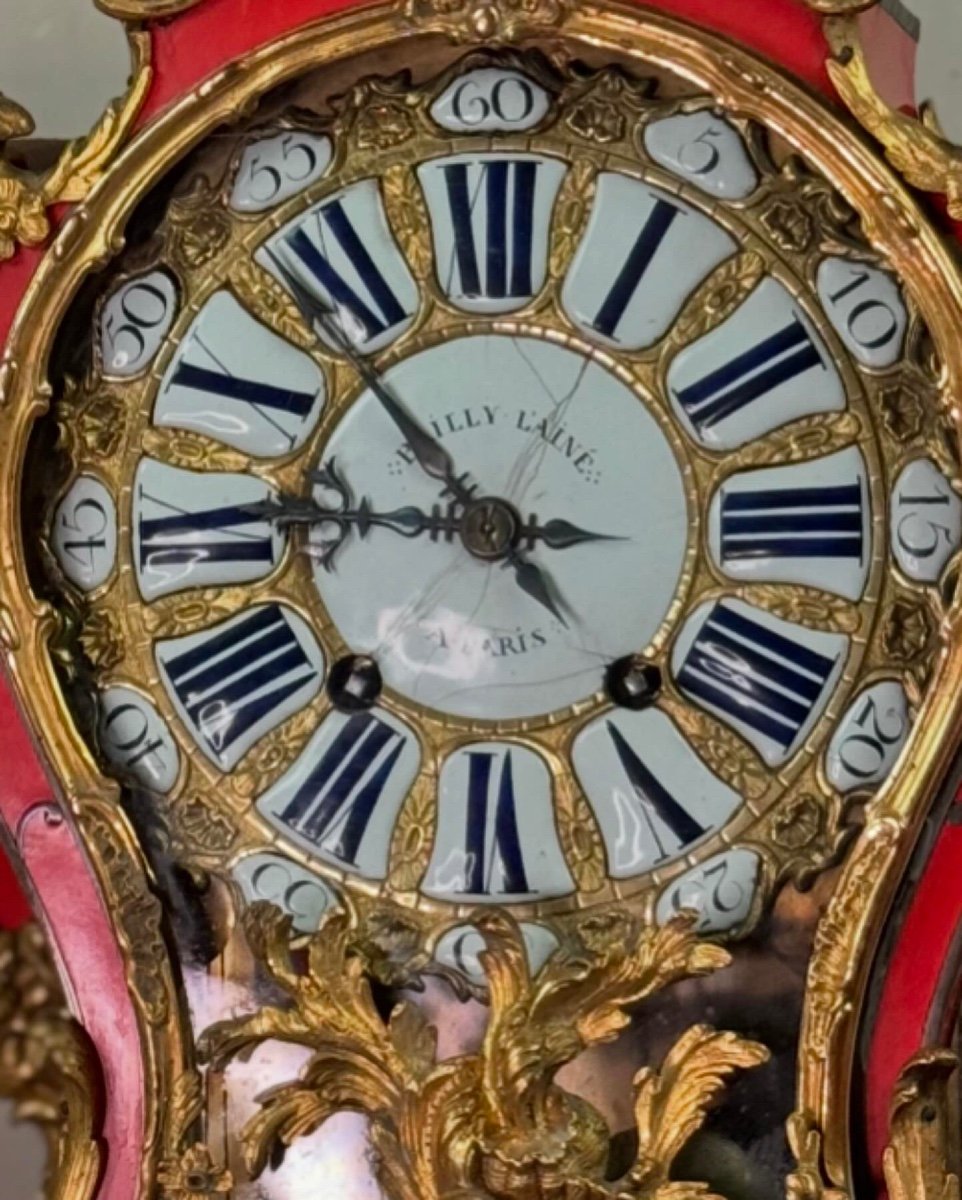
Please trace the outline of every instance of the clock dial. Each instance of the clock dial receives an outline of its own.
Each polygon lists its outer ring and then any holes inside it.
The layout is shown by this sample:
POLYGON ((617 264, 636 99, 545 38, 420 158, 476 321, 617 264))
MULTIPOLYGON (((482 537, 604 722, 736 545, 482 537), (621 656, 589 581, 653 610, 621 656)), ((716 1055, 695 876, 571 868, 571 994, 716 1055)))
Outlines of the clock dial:
POLYGON ((226 875, 240 901, 272 900, 306 934, 345 890, 367 915, 404 911, 430 958, 478 978, 477 905, 506 905, 518 913, 530 955, 542 961, 570 925, 621 903, 655 923, 693 907, 702 932, 737 934, 753 927, 778 881, 815 871, 841 842, 844 816, 897 770, 936 651, 932 604, 962 541, 962 504, 935 410, 910 399, 931 382, 925 323, 898 276, 832 186, 778 135, 659 68, 644 87, 603 66, 575 72, 531 54, 451 55, 437 70, 365 81, 333 98, 312 75, 291 107, 280 101, 199 147, 145 241, 120 254, 83 314, 92 329, 77 382, 57 402, 79 414, 62 475, 48 490, 47 558, 56 588, 82 611, 79 652, 98 696, 97 752, 111 771, 168 810, 215 813, 216 831, 198 860, 226 875))
MULTIPOLYGON (((603 665, 654 642, 678 594, 693 532, 684 477, 691 472, 676 435, 615 364, 574 343, 563 345, 534 336, 476 334, 423 349, 384 373, 383 381, 455 461, 475 496, 502 499, 518 519, 517 545, 549 572, 557 613, 524 594, 506 561, 472 555, 459 504, 422 470, 375 396, 366 389, 333 431, 323 453, 347 486, 347 512, 369 507, 368 520, 391 519, 364 538, 350 531, 340 546, 325 552, 325 526, 319 524, 312 543, 320 556, 314 577, 322 601, 348 646, 376 657, 387 685, 410 700, 453 716, 500 720, 540 716, 590 698, 598 689, 603 665), (592 564, 604 572, 604 586, 585 568, 592 564)), ((321 486, 316 495, 322 504, 331 490, 321 486)))

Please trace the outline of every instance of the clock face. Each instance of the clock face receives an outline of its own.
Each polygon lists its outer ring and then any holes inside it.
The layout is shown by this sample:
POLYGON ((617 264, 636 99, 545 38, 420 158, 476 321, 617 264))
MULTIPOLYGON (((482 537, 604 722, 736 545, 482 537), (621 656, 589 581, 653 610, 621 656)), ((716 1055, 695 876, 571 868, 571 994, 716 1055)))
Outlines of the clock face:
POLYGON ((661 70, 645 83, 603 63, 575 68, 537 55, 450 52, 442 64, 331 87, 314 77, 196 149, 77 308, 69 367, 53 411, 67 453, 57 460, 41 436, 30 469, 45 484, 47 563, 61 602, 79 611, 79 654, 97 705, 88 736, 108 769, 192 834, 196 859, 228 871, 243 896, 280 902, 307 931, 342 888, 364 905, 407 909, 444 961, 476 904, 509 904, 525 920, 533 955, 553 937, 544 922, 627 900, 652 921, 694 907, 706 933, 747 930, 780 880, 821 866, 842 842, 845 814, 886 781, 911 732, 935 653, 933 596, 962 539, 962 506, 931 394, 939 373, 926 330, 907 292, 843 198, 778 136, 661 70))

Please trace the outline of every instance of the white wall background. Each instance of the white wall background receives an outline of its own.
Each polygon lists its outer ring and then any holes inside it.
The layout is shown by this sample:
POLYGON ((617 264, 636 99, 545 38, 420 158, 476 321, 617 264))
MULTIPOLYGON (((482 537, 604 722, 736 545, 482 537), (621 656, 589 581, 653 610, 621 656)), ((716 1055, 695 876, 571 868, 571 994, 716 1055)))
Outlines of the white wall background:
MULTIPOLYGON (((0 91, 28 107, 37 120, 38 137, 71 137, 87 131, 110 98, 122 92, 128 69, 127 49, 121 25, 97 11, 93 0, 0 0, 0 91)), ((918 66, 917 99, 931 99, 947 132, 962 144, 962 0, 901 0, 902 5, 923 23, 918 66)))
POLYGON ((26 107, 36 119, 38 137, 66 138, 86 133, 110 99, 122 92, 129 72, 129 58, 122 24, 98 12, 92 0, 0 0, 0 91, 26 107))

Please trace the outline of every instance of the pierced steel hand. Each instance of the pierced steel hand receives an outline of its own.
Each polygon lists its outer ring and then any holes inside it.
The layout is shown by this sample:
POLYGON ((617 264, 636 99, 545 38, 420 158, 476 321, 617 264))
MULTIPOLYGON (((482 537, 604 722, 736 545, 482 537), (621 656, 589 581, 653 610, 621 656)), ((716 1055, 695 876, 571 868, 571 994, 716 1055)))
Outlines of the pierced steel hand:
POLYGON ((461 503, 469 503, 474 489, 468 486, 466 476, 458 477, 452 460, 446 449, 421 426, 396 398, 369 362, 357 352, 338 324, 334 310, 308 291, 278 257, 271 251, 271 257, 304 320, 312 327, 317 325, 346 357, 379 401, 402 435, 420 467, 431 477, 445 484, 446 490, 461 503))
MULTIPOLYGON (((421 469, 430 477, 444 484, 444 493, 466 507, 472 503, 477 488, 469 484, 467 475, 458 476, 451 457, 445 448, 423 428, 394 395, 370 363, 358 353, 344 333, 332 308, 305 288, 286 265, 273 251, 269 251, 272 262, 309 327, 319 327, 350 362, 381 404, 405 440, 421 469)), ((556 589, 544 570, 526 558, 516 545, 511 545, 503 556, 506 565, 514 569, 515 579, 522 591, 548 610, 567 629, 567 622, 555 598, 556 589)))
MULTIPOLYGON (((311 498, 285 494, 248 506, 245 510, 250 516, 274 522, 281 528, 329 524, 337 528, 337 536, 319 541, 315 556, 330 571, 338 553, 354 529, 362 540, 376 527, 385 528, 405 537, 412 538, 427 534, 434 540, 452 541, 463 533, 465 509, 456 501, 445 506, 437 505, 428 513, 413 505, 383 513, 375 512, 367 496, 355 503, 350 489, 332 459, 323 469, 308 473, 308 479, 313 483, 334 491, 338 497, 337 505, 327 506, 311 498)), ((535 515, 521 528, 519 541, 532 547, 540 541, 552 549, 560 550, 591 542, 622 539, 585 531, 565 520, 557 519, 540 526, 535 515)))

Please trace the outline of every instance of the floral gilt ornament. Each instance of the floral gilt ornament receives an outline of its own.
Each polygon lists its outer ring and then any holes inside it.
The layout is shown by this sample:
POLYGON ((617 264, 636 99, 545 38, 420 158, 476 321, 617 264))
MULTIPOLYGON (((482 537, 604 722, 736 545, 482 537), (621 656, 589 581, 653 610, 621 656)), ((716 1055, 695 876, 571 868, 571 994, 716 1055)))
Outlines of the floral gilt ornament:
POLYGON ((669 1052, 660 1069, 644 1067, 634 1080, 638 1151, 629 1172, 613 1184, 604 1178, 612 1138, 603 1117, 585 1100, 564 1090, 555 1080, 559 1070, 589 1047, 615 1040, 629 1024, 628 1009, 671 984, 719 971, 731 962, 727 950, 698 938, 687 914, 656 930, 613 921, 590 953, 558 951, 537 973, 530 972, 520 927, 507 913, 485 911, 474 917, 487 949, 480 954, 489 985, 490 1012, 479 1052, 438 1062, 436 1032, 413 1002, 403 1001, 384 1021, 375 1004, 353 912, 333 911, 307 944, 305 965, 291 952, 291 921, 268 903, 250 907, 244 922, 250 949, 290 1003, 212 1026, 201 1039, 200 1052, 216 1069, 274 1039, 306 1047, 314 1052, 300 1076, 260 1096, 260 1110, 242 1132, 247 1169, 259 1178, 280 1149, 314 1132, 333 1114, 347 1109, 368 1116, 376 1175, 390 1200, 647 1200, 678 1200, 707 1194, 707 1184, 670 1180, 672 1165, 735 1070, 757 1067, 770 1057, 764 1045, 699 1024, 688 1029, 669 1052))

